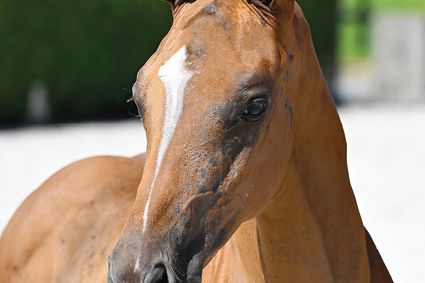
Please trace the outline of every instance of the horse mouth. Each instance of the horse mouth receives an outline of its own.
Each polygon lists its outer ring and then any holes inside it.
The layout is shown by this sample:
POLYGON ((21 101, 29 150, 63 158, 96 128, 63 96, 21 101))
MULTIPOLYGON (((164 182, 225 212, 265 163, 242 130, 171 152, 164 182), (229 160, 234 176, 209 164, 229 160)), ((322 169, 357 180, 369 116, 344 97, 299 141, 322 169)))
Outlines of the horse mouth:
POLYGON ((152 268, 148 273, 145 278, 142 282, 145 283, 175 283, 179 282, 190 283, 200 283, 202 280, 202 269, 199 269, 199 265, 197 261, 195 264, 189 264, 186 276, 179 276, 176 273, 176 269, 169 267, 168 269, 165 265, 161 264, 155 264, 152 268))
POLYGON ((200 252, 195 255, 191 257, 188 261, 182 257, 169 261, 165 261, 161 260, 151 266, 151 267, 143 277, 141 283, 199 283, 202 281, 202 277, 203 265, 204 261, 203 252, 200 252))

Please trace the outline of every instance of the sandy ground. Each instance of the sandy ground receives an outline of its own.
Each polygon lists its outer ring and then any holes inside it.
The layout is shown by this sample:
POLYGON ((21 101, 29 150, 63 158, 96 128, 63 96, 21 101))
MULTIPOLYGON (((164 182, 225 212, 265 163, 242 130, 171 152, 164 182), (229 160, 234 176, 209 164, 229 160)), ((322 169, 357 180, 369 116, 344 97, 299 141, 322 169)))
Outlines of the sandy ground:
MULTIPOLYGON (((396 108, 379 106, 371 107, 357 106, 340 110, 347 137, 349 165, 352 182, 363 218, 392 274, 395 282, 421 283, 425 277, 425 113, 425 107, 396 108)), ((33 189, 40 185, 47 177, 63 166, 78 159, 94 155, 123 155, 130 156, 143 151, 147 144, 141 124, 134 123, 91 124, 54 127, 38 127, 15 130, 0 131, 0 232, 17 207, 33 189)))

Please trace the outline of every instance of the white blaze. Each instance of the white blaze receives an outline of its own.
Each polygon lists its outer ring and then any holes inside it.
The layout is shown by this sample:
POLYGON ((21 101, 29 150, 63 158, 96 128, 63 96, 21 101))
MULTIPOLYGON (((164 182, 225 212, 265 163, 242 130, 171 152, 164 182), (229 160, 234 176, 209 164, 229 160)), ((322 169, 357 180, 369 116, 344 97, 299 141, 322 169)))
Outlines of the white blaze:
POLYGON ((135 266, 133 272, 136 273, 140 272, 141 268, 140 263, 140 258, 141 257, 137 258, 135 266))
POLYGON ((185 45, 178 51, 166 62, 161 66, 158 72, 158 75, 163 83, 166 91, 165 98, 165 109, 162 136, 159 148, 153 180, 150 188, 147 202, 145 206, 143 218, 143 232, 145 232, 149 211, 150 202, 152 194, 152 190, 154 185, 165 154, 181 115, 182 111, 186 85, 193 75, 191 71, 186 68, 187 49, 185 45))

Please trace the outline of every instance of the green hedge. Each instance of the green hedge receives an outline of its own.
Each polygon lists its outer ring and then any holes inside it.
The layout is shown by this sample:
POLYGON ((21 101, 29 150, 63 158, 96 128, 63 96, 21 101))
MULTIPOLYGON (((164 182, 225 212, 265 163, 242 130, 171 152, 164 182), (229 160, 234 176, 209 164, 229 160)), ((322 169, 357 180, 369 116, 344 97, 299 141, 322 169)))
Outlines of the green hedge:
MULTIPOLYGON (((336 75, 337 55, 336 53, 337 49, 337 36, 338 14, 338 0, 298 0, 299 3, 310 25, 311 30, 316 51, 323 70, 328 80, 331 90, 334 89, 334 80, 336 75)), ((339 100, 336 96, 335 100, 339 100)))
MULTIPOLYGON (((171 21, 171 13, 168 5, 161 0, 75 0, 71 1, 55 0, 0 0, 0 125, 25 123, 26 97, 31 84, 35 81, 43 81, 49 90, 52 121, 56 122, 101 119, 128 118, 128 113, 132 106, 125 101, 131 96, 130 90, 138 70, 155 50, 158 44, 169 28, 171 21)), ((321 62, 326 66, 332 66, 335 57, 334 50, 335 36, 334 32, 335 20, 333 8, 335 0, 323 0, 319 2, 310 0, 300 0, 301 4, 310 22, 321 62)))
POLYGON ((128 117, 129 105, 125 102, 131 95, 130 90, 138 70, 155 50, 160 41, 169 28, 171 17, 169 6, 158 0, 75 0, 71 1, 49 0, 36 1, 24 0, 0 0, 0 123, 22 123, 25 119, 26 96, 31 83, 37 80, 43 81, 48 86, 53 121, 75 121, 89 119, 109 119, 123 117, 128 117))

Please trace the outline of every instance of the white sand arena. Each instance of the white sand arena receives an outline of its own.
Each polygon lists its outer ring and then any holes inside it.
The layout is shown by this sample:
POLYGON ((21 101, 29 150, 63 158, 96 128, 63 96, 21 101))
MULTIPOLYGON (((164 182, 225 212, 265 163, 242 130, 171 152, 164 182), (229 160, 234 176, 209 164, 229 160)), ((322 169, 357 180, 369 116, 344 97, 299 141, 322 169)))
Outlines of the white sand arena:
MULTIPOLYGON (((395 282, 422 283, 425 275, 425 107, 413 107, 407 108, 359 106, 340 110, 347 137, 349 166, 352 183, 365 224, 372 235, 392 275, 395 282)), ((145 150, 146 142, 141 123, 91 124, 54 127, 38 127, 15 130, 0 131, 0 232, 4 227, 14 211, 25 198, 30 193, 55 171, 73 161, 93 155, 119 155, 132 156, 145 150)))

